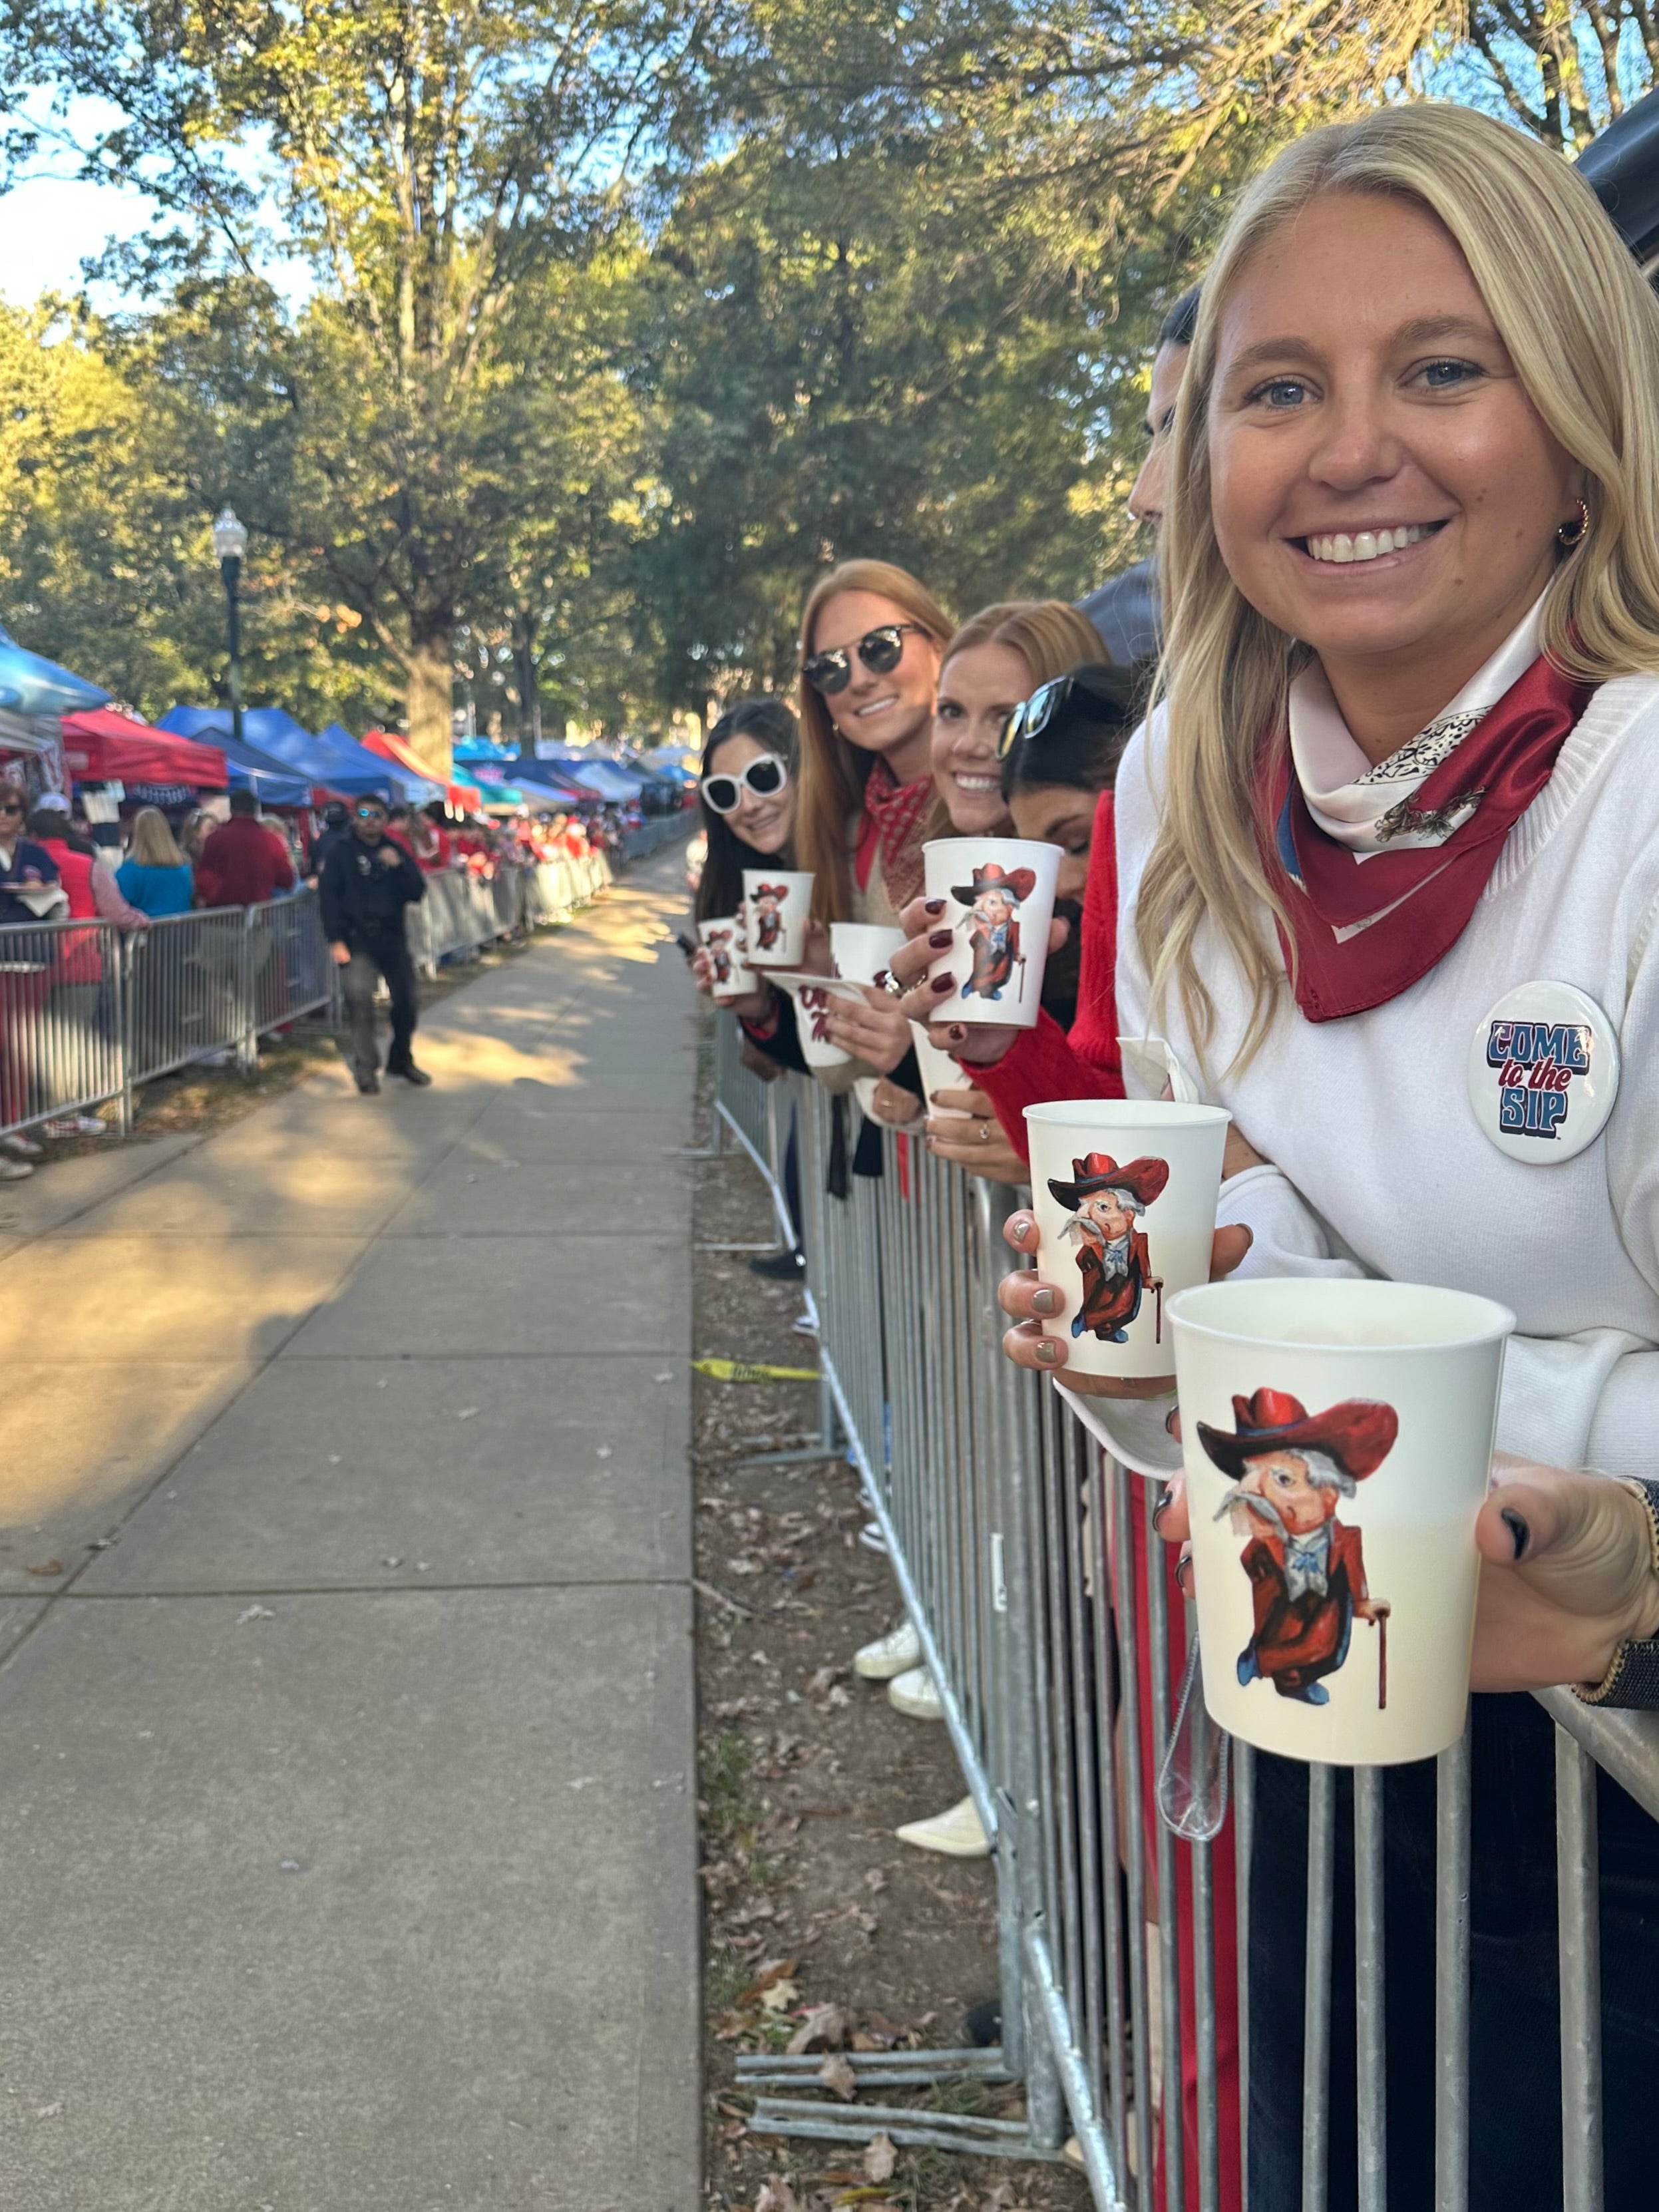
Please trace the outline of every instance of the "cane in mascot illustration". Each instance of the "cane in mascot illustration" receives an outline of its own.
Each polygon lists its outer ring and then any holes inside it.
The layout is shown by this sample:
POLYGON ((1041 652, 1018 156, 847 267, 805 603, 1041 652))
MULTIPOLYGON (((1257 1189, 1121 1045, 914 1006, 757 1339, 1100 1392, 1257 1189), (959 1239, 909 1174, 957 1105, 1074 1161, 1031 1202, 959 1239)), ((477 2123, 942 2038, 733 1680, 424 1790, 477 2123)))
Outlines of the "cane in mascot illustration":
POLYGON ((974 870, 971 886, 952 888, 952 898, 972 912, 968 939, 972 954, 972 970, 959 995, 965 999, 972 994, 999 1001, 1018 964, 1023 967, 1017 908, 1030 895, 1037 882, 1034 871, 1023 867, 1006 872, 997 862, 974 870))
POLYGON ((1062 1233, 1075 1243, 1077 1264, 1084 1282, 1083 1304, 1071 1327, 1073 1337, 1091 1332, 1102 1341, 1126 1343, 1128 1326, 1139 1315, 1145 1293, 1151 1291, 1156 1301, 1156 1341, 1161 1342, 1163 1280, 1152 1272, 1148 1241, 1138 1221, 1168 1182, 1169 1168, 1164 1160, 1142 1157, 1121 1167, 1108 1153, 1093 1152, 1073 1163, 1073 1182, 1049 1179, 1048 1188, 1054 1199, 1075 1216, 1062 1233))
POLYGON ((1249 1536, 1240 1561, 1252 1585, 1255 1630, 1237 1661, 1238 1682, 1267 1681, 1280 1697, 1321 1707, 1330 1701, 1323 1680, 1341 1668, 1348 1656, 1355 1617, 1378 1629, 1378 1709, 1387 1709, 1387 1604, 1370 1597, 1360 1531, 1338 1519, 1339 1505, 1381 1466, 1395 1441, 1399 1425, 1394 1407, 1380 1402, 1349 1399, 1313 1416, 1290 1394, 1264 1388, 1233 1398, 1235 1430, 1230 1432, 1199 1421, 1196 1431, 1205 1453, 1235 1484, 1214 1516, 1231 1516, 1234 1529, 1249 1536))
POLYGON ((713 967, 714 984, 722 988, 730 982, 732 972, 732 958, 730 948, 734 933, 730 927, 707 930, 706 941, 713 967))

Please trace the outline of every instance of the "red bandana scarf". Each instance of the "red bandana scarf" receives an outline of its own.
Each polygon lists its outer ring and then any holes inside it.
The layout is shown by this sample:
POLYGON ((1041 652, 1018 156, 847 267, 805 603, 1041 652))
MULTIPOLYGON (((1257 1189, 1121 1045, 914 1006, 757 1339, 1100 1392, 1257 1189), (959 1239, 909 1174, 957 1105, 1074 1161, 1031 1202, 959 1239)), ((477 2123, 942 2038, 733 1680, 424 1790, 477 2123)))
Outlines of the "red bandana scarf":
MULTIPOLYGON (((1466 927, 1510 830, 1549 780, 1558 754, 1590 698, 1592 688, 1563 675, 1540 656, 1413 794, 1412 819, 1429 829, 1437 815, 1458 816, 1472 798, 1477 804, 1439 845, 1377 853, 1365 860, 1318 828, 1310 813, 1283 742, 1264 774, 1265 821, 1258 828, 1266 860, 1290 917, 1295 946, 1296 998, 1310 1021, 1330 1021, 1378 1006, 1401 994, 1439 962, 1466 927)), ((1281 927, 1280 944, 1290 966, 1290 945, 1281 927)))
POLYGON ((885 895, 896 912, 921 894, 923 886, 922 834, 936 792, 930 773, 900 787, 884 758, 875 757, 866 781, 856 851, 856 874, 860 889, 867 888, 875 853, 879 849, 885 895))

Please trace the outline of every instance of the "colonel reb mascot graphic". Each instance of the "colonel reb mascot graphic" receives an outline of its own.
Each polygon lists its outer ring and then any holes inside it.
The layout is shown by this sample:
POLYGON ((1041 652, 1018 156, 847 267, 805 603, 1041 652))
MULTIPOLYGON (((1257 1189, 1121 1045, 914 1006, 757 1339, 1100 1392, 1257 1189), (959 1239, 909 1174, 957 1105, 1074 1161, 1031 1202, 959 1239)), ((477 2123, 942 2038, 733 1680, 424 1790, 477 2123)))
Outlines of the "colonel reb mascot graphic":
POLYGON ((1144 1293, 1151 1290, 1158 1300, 1157 1341, 1161 1341, 1161 1279, 1152 1273, 1147 1237, 1137 1221, 1168 1182, 1169 1168, 1164 1160, 1144 1157, 1120 1167, 1109 1154, 1095 1152, 1073 1162, 1074 1181, 1048 1180, 1052 1195, 1075 1217, 1061 1232, 1075 1243, 1077 1263, 1084 1285, 1082 1307, 1071 1325, 1074 1338, 1090 1331, 1103 1341, 1126 1343, 1128 1326, 1139 1312, 1144 1293))
POLYGON ((732 957, 729 949, 734 934, 734 931, 727 927, 717 929, 709 929, 706 933, 706 940, 713 966, 714 984, 722 988, 730 982, 732 973, 732 957))
POLYGON ((975 994, 994 1000, 1000 1000, 1018 963, 1021 963, 1019 925, 1015 916, 1018 905, 1030 896, 1037 881, 1034 871, 1020 867, 1006 872, 999 863, 993 862, 974 871, 971 886, 953 888, 951 896, 960 904, 971 909, 972 924, 967 939, 973 956, 969 979, 960 988, 963 999, 975 994))
POLYGON ((757 886, 755 899, 757 950, 763 951, 774 951, 781 940, 782 929, 781 903, 787 896, 787 886, 763 884, 757 886))
POLYGON ((1235 1432, 1196 1425, 1202 1449, 1235 1484, 1215 1517, 1229 1515, 1249 1535, 1241 1561, 1252 1585, 1255 1631, 1237 1661, 1238 1682, 1270 1681, 1279 1696, 1320 1707, 1329 1701, 1322 1679, 1341 1668, 1348 1657, 1354 1618, 1377 1626, 1379 1641, 1379 1707, 1387 1704, 1386 1624, 1391 1608, 1368 1595, 1360 1531, 1337 1519, 1339 1504, 1380 1467, 1396 1439, 1398 1423, 1395 1409, 1381 1402, 1345 1400, 1314 1417, 1291 1395, 1265 1388, 1233 1399, 1235 1432))

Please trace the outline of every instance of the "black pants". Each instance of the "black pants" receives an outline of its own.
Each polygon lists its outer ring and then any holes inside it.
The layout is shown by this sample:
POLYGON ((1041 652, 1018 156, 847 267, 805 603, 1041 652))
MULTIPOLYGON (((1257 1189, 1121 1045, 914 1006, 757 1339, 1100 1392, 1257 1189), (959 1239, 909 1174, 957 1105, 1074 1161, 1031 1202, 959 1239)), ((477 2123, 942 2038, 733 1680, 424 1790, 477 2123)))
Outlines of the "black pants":
POLYGON ((386 1061, 388 1072, 398 1073, 410 1063, 410 1043, 417 1019, 417 993, 415 975, 405 939, 401 933, 357 937, 350 940, 350 959, 341 973, 351 1036, 351 1059, 359 1076, 374 1073, 379 1065, 375 1036, 374 994, 377 975, 386 981, 391 1000, 391 1042, 386 1061))
MULTIPOLYGON (((1538 2212, 1560 2202, 1561 2141, 1553 1722, 1530 1698, 1482 1696, 1474 1699, 1469 2202, 1472 2212, 1538 2212)), ((1250 1888, 1250 2203, 1262 2212, 1291 2212, 1301 2201, 1301 2104, 1307 1849, 1307 1768, 1260 1754, 1250 1888)), ((1609 2212, 1654 2203, 1653 2098, 1659 2078, 1659 1826, 1605 1776, 1599 1782, 1606 2196, 1609 2212)), ((1389 2212, 1422 2212, 1433 2203, 1435 1767, 1432 1763, 1391 1770, 1384 1784, 1389 2193, 1389 2212)), ((1328 2212, 1352 2212, 1357 2196, 1352 1787, 1346 1774, 1338 1778, 1328 2212)))

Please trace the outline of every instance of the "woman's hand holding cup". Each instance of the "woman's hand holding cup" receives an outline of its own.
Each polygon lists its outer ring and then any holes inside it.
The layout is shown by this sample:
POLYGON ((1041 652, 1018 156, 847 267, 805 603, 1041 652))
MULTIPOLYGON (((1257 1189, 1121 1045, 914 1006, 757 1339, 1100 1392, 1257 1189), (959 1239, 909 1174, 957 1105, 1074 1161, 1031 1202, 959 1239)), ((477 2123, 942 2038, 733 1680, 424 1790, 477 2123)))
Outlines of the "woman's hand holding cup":
POLYGON ((824 1012, 830 1038, 851 1055, 883 1075, 890 1073, 911 1050, 912 1037, 908 1023, 898 1009, 898 1003, 889 994, 874 986, 862 987, 862 1004, 838 992, 824 1012))
MULTIPOLYGON (((1070 1347, 1065 1340, 1043 1334, 1043 1323, 1062 1315, 1066 1300, 1060 1289, 1032 1269, 1021 1269, 1004 1278, 998 1288, 999 1304, 1017 1324, 1004 1334, 1003 1352, 1017 1365, 1054 1374, 1066 1367, 1070 1347)), ((1077 1373, 1066 1375, 1066 1387, 1080 1395, 1126 1399, 1147 1399, 1166 1395, 1174 1388, 1174 1375, 1144 1379, 1077 1373)), ((1211 1280, 1222 1279, 1240 1267, 1253 1242, 1253 1231, 1241 1224, 1216 1230, 1212 1249, 1211 1280)), ((1021 1255, 1036 1255, 1041 1241, 1037 1221, 1029 1210, 1012 1214, 1004 1226, 1004 1239, 1021 1255)))
MULTIPOLYGON (((936 1049, 950 1053, 964 1064, 991 1066, 1000 1060, 1024 1030, 1014 1025, 963 1023, 951 1019, 953 982, 948 975, 927 980, 930 965, 955 943, 955 935, 945 919, 949 902, 941 897, 919 897, 906 906, 899 918, 909 942, 892 957, 889 969, 895 981, 904 987, 904 995, 895 1002, 907 1019, 926 1025, 936 1049)), ((1048 928, 1048 950, 1052 954, 1067 941, 1071 925, 1062 917, 1054 917, 1048 928)))

